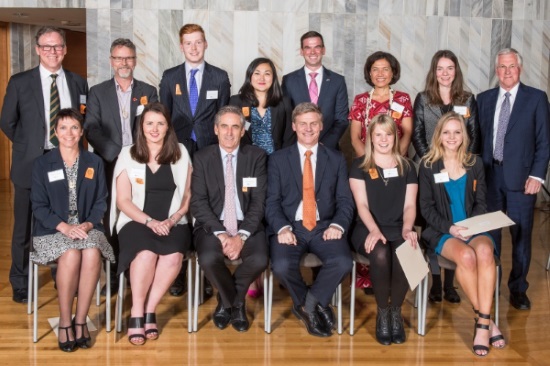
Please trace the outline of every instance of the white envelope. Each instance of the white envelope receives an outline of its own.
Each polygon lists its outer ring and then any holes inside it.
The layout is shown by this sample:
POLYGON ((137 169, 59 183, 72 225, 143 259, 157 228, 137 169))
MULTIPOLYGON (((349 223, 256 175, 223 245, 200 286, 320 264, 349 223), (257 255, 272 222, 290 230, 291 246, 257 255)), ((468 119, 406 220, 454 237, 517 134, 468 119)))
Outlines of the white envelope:
POLYGON ((455 225, 462 226, 469 229, 460 231, 460 234, 465 237, 509 226, 515 225, 515 223, 505 214, 501 211, 495 211, 497 212, 488 213, 481 215, 469 218, 465 220, 455 223, 455 225))
POLYGON ((429 270, 428 265, 418 244, 414 249, 409 242, 405 241, 402 245, 397 248, 396 253, 410 286, 411 290, 414 290, 422 280, 428 274, 429 270))

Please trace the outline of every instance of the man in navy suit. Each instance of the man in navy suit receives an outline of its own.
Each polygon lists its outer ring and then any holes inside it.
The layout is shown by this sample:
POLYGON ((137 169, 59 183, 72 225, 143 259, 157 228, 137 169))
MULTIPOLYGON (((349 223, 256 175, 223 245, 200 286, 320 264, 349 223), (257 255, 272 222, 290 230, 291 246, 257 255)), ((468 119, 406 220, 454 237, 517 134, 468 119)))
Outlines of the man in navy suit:
MULTIPOLYGON (((545 92, 525 85, 520 82, 520 76, 522 69, 522 57, 515 49, 507 48, 498 52, 495 62, 496 74, 499 80, 499 86, 479 94, 477 99, 479 111, 482 139, 482 157, 486 170, 488 211, 504 210, 516 224, 510 228, 512 243, 512 267, 508 282, 511 305, 520 310, 530 310, 530 301, 526 294, 528 286, 527 278, 531 257, 531 241, 534 211, 536 196, 544 182, 550 155, 550 124, 548 98, 545 92)), ((501 230, 491 232, 496 245, 497 256, 501 251, 501 230)))
POLYGON ((282 80, 283 94, 291 99, 293 108, 303 102, 311 102, 318 105, 323 115, 323 129, 320 135, 320 142, 326 146, 337 149, 339 141, 348 126, 348 98, 347 89, 344 77, 324 67, 322 61, 325 51, 324 41, 321 33, 310 31, 301 36, 300 43, 300 55, 304 57, 305 66, 284 76, 282 80))
POLYGON ((266 204, 266 217, 269 227, 268 231, 273 272, 290 293, 294 304, 292 310, 297 317, 304 322, 309 333, 315 336, 325 337, 330 336, 335 325, 334 314, 329 304, 330 300, 338 285, 351 270, 352 262, 349 246, 345 235, 353 217, 354 205, 349 185, 346 161, 342 153, 318 143, 323 126, 322 114, 318 106, 312 103, 301 103, 293 110, 293 128, 297 136, 297 143, 274 153, 270 156, 268 164, 268 190, 266 204), (308 288, 300 273, 300 258, 308 252, 315 254, 323 263, 313 284, 308 288))
POLYGON ((88 84, 82 77, 62 68, 62 62, 67 52, 64 30, 53 27, 42 27, 37 31, 35 50, 39 58, 39 66, 12 76, 8 84, 0 119, 0 125, 2 130, 13 144, 12 151, 11 179, 14 186, 14 225, 12 239, 12 263, 10 271, 10 281, 13 291, 13 301, 21 303, 27 302, 28 286, 28 260, 30 240, 30 226, 31 216, 30 195, 32 166, 35 159, 55 147, 57 142, 50 132, 50 121, 55 117, 56 111, 51 109, 52 104, 56 110, 67 108, 80 108, 81 113, 84 112, 88 90, 88 84), (51 99, 51 91, 57 89, 51 99))

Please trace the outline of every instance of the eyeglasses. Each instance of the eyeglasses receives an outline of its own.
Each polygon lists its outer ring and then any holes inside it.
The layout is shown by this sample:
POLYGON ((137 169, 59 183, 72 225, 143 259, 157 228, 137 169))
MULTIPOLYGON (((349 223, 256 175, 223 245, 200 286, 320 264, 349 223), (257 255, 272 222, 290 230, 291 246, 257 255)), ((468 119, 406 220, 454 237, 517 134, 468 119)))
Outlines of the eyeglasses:
POLYGON ((110 57, 114 62, 118 63, 122 63, 121 62, 125 61, 126 63, 133 62, 136 60, 136 56, 128 57, 120 57, 112 56, 110 57))
POLYGON ((57 52, 58 52, 62 51, 65 47, 65 45, 37 45, 39 48, 46 52, 48 52, 54 50, 57 52))

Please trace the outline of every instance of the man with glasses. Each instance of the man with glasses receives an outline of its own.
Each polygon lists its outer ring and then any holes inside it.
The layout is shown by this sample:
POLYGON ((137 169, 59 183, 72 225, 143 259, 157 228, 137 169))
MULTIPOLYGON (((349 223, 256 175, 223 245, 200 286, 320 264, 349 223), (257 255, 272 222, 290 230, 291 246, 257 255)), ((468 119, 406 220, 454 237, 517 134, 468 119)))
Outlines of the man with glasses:
MULTIPOLYGON (((103 158, 109 194, 111 194, 113 173, 117 158, 123 146, 131 145, 134 141, 135 129, 139 124, 139 119, 145 104, 158 101, 157 89, 153 86, 133 78, 133 73, 137 63, 136 54, 136 48, 133 42, 128 39, 119 38, 112 42, 110 50, 110 63, 114 74, 113 78, 92 87, 89 93, 86 117, 84 126, 86 137, 94 149, 95 153, 103 158)), ((106 227, 106 235, 118 259, 119 249, 117 235, 113 233, 106 227)), ((111 271, 111 287, 116 288, 118 281, 115 271, 111 271)), ((109 222, 111 199, 107 199, 108 206, 103 222, 109 222)))
POLYGON ((52 127, 57 112, 63 108, 80 108, 82 114, 85 108, 88 86, 86 81, 80 76, 62 68, 62 62, 67 52, 65 33, 62 29, 47 26, 40 28, 35 37, 36 43, 35 50, 39 58, 39 65, 33 69, 13 75, 9 80, 0 119, 0 127, 12 143, 11 179, 14 186, 14 223, 12 239, 12 263, 10 271, 10 281, 13 291, 13 301, 26 304, 28 292, 28 260, 30 240, 31 207, 30 202, 31 173, 33 160, 57 146, 57 139, 52 127))

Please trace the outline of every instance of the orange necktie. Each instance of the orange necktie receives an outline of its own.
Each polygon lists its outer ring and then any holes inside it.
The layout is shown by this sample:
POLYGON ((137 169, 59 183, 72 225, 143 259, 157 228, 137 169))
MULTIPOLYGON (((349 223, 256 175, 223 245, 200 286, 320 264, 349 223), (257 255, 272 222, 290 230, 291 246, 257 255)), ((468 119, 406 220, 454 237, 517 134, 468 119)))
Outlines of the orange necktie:
POLYGON ((307 229, 311 231, 316 225, 316 212, 315 191, 312 165, 311 160, 312 150, 307 150, 305 154, 306 156, 303 173, 303 226, 307 229))

